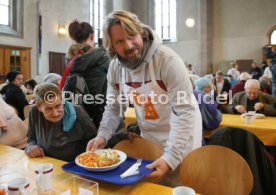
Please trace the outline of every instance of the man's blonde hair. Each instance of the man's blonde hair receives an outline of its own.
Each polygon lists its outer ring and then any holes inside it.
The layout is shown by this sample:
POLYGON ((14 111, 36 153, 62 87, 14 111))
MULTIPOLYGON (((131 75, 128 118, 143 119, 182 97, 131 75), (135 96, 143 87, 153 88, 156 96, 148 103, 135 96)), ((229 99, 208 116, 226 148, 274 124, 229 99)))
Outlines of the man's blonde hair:
POLYGON ((36 104, 40 104, 45 101, 52 102, 54 101, 51 99, 56 99, 58 97, 62 97, 61 91, 57 85, 50 83, 42 83, 38 85, 37 85, 34 90, 35 100, 36 100, 36 104))
POLYGON ((135 14, 125 11, 114 11, 107 15, 103 27, 103 44, 104 46, 108 51, 110 57, 113 58, 116 56, 116 52, 112 47, 111 37, 109 32, 111 27, 116 24, 117 24, 121 25, 128 35, 133 36, 135 36, 139 34, 143 35, 144 33, 143 25, 135 14))

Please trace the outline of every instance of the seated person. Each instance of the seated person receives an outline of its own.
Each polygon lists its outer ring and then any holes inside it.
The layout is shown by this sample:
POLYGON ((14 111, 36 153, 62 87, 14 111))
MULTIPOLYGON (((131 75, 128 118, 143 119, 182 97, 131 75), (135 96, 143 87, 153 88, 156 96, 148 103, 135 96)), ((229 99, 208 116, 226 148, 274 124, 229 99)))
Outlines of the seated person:
POLYGON ((204 77, 202 77, 194 81, 195 88, 194 93, 194 94, 198 102, 202 117, 203 124, 203 128, 207 130, 212 130, 218 128, 220 123, 222 119, 222 115, 220 111, 217 109, 218 105, 214 98, 214 91, 211 86, 211 82, 208 78, 204 77))
POLYGON ((49 83, 42 83, 36 87, 34 93, 36 100, 36 105, 31 110, 29 116, 28 144, 25 150, 26 154, 30 157, 40 157, 44 155, 67 161, 74 160, 77 155, 85 151, 86 147, 88 141, 96 136, 97 130, 92 120, 90 120, 89 116, 81 106, 76 106, 71 103, 66 101, 63 103, 61 92, 57 85, 49 83))
POLYGON ((222 94, 228 94, 231 87, 231 84, 228 79, 224 78, 223 73, 221 71, 217 71, 216 74, 216 78, 214 84, 216 88, 216 93, 217 95, 222 94))
POLYGON ((0 97, 0 108, 1 106, 0 113, 0 144, 2 144, 22 149, 26 146, 27 142, 27 128, 22 121, 17 115, 14 109, 11 107, 0 97))
POLYGON ((2 89, 0 92, 0 93, 4 95, 4 100, 9 104, 16 108, 18 112, 18 116, 23 120, 25 119, 23 110, 26 105, 28 105, 28 100, 27 102, 26 97, 22 91, 20 87, 23 85, 23 75, 18 71, 12 71, 7 74, 8 84, 4 87, 2 89))
POLYGON ((34 79, 30 79, 26 81, 25 80, 24 86, 26 87, 27 91, 27 95, 32 95, 33 93, 33 91, 35 87, 37 84, 37 83, 34 79))
POLYGON ((59 86, 60 82, 62 78, 61 75, 54 73, 49 73, 43 78, 43 82, 46 83, 51 83, 55 84, 59 86))
POLYGON ((245 91, 235 94, 232 101, 225 107, 225 111, 228 113, 244 113, 250 111, 257 111, 255 112, 266 114, 264 115, 276 116, 276 110, 275 106, 276 102, 276 98, 270 95, 261 92, 260 89, 260 84, 258 80, 252 79, 250 79, 246 81, 245 86, 245 91))
POLYGON ((32 103, 32 101, 30 101, 34 98, 33 93, 33 91, 35 87, 37 84, 37 83, 34 79, 30 79, 26 81, 25 81, 24 85, 26 89, 27 93, 26 91, 26 96, 27 102, 28 100, 31 105, 32 103))
POLYGON ((239 92, 244 91, 244 87, 245 83, 248 79, 251 79, 251 75, 246 72, 242 72, 244 73, 241 73, 239 78, 239 82, 234 85, 230 88, 230 91, 232 91, 232 95, 234 95, 239 92))
POLYGON ((261 90, 263 93, 270 94, 271 96, 272 90, 272 83, 270 78, 266 76, 262 76, 262 78, 261 76, 259 80, 260 84, 261 90))

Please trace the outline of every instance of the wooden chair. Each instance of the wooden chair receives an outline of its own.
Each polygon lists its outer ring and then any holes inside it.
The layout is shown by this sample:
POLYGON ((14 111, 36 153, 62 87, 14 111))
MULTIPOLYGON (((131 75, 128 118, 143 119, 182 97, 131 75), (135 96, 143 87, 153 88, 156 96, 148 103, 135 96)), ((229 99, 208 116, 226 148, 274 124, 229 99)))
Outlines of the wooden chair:
POLYGON ((129 156, 138 158, 142 158, 148 160, 155 160, 159 158, 163 153, 163 147, 160 145, 156 143, 145 139, 139 138, 135 138, 133 143, 129 143, 131 142, 128 140, 124 140, 116 144, 113 148, 113 149, 117 149, 122 151, 126 153, 129 156))
POLYGON ((34 105, 26 105, 23 110, 24 114, 24 116, 26 119, 29 118, 29 113, 31 109, 34 105))
POLYGON ((247 163, 239 154, 232 150, 225 147, 219 146, 210 146, 212 145, 199 148, 191 152, 183 161, 180 168, 180 177, 183 184, 192 188, 198 193, 206 195, 214 195, 218 194, 225 195, 234 195, 232 194, 246 195, 250 194, 253 186, 253 176, 251 171, 247 163))
MULTIPOLYGON (((140 138, 134 138, 134 143, 130 143, 130 141, 128 140, 124 140, 120 142, 113 147, 113 149, 117 149, 122 151, 126 153, 127 155, 132 157, 145 159, 148 160, 155 160, 162 156, 164 152, 163 147, 155 142, 140 138)), ((151 178, 153 179, 146 178, 142 179, 145 181, 149 181, 155 183, 156 183, 167 186, 174 187, 181 185, 180 181, 179 170, 179 166, 174 172, 170 172, 162 178, 151 178)))

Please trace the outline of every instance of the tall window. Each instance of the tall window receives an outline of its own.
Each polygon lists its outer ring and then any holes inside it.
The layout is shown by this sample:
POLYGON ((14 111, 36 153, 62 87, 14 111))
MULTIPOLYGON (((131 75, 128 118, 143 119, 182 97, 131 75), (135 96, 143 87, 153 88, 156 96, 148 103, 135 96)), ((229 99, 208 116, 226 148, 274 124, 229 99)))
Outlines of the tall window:
POLYGON ((11 5, 10 4, 10 0, 0 0, 0 24, 3 25, 9 25, 10 21, 10 12, 11 8, 10 10, 11 5))
POLYGON ((98 44, 99 44, 99 39, 102 39, 103 35, 102 36, 102 31, 103 21, 106 14, 106 0, 90 0, 90 22, 93 27, 95 32, 94 33, 95 43, 98 44))
POLYGON ((271 34, 271 45, 276 45, 276 28, 271 34))
POLYGON ((23 36, 23 0, 0 0, 0 34, 2 34, 6 36, 10 36, 21 37, 23 36))
POLYGON ((163 40, 168 41, 176 41, 176 0, 156 0, 154 1, 155 15, 155 29, 157 33, 163 40))

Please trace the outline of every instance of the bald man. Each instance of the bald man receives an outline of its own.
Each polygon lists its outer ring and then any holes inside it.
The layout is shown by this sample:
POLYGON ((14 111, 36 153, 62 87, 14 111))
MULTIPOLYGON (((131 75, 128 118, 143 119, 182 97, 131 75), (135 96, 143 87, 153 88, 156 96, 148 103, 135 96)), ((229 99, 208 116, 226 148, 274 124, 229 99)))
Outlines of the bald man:
POLYGON ((258 113, 262 113, 266 115, 272 116, 276 116, 276 98, 273 96, 266 94, 262 93, 260 90, 260 84, 258 80, 252 79, 250 79, 246 81, 245 86, 245 91, 235 94, 232 101, 232 105, 231 103, 227 106, 226 107, 224 111, 228 113, 242 114, 243 113, 250 111, 255 111, 258 113))

